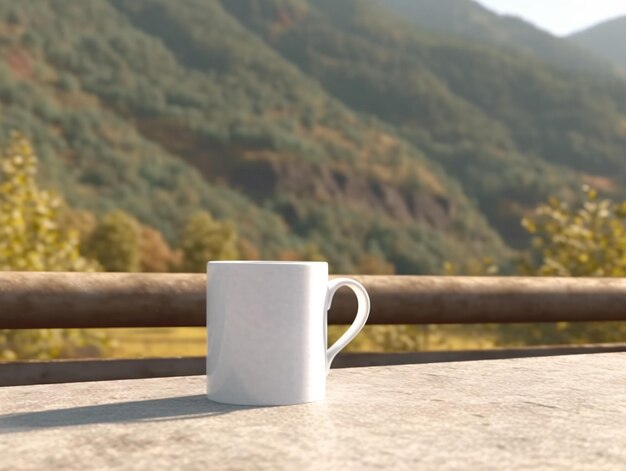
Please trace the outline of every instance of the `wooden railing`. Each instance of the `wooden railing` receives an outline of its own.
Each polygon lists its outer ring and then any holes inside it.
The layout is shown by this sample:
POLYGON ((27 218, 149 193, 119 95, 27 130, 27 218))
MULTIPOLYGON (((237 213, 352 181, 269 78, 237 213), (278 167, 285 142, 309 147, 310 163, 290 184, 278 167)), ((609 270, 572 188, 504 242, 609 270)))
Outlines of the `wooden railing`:
MULTIPOLYGON (((372 308, 368 324, 451 324, 622 321, 626 320, 626 279, 603 278, 442 277, 420 276, 352 276, 364 284, 370 294, 372 308)), ((205 326, 206 278, 203 274, 51 273, 16 272, 0 272, 0 329, 142 327, 205 326)), ((202 358, 189 359, 119 360, 79 361, 0 364, 0 385, 79 380, 179 375, 202 372, 202 358)), ((616 351, 626 350, 624 345, 506 350, 478 353, 440 352, 437 360, 431 355, 431 361, 461 360, 465 358, 508 358, 518 356, 616 351)), ((336 362, 337 366, 351 366, 397 362, 417 362, 428 357, 425 352, 409 355, 345 355, 336 362)), ((329 324, 350 324, 356 311, 356 303, 350 291, 338 292, 329 313, 329 324)))

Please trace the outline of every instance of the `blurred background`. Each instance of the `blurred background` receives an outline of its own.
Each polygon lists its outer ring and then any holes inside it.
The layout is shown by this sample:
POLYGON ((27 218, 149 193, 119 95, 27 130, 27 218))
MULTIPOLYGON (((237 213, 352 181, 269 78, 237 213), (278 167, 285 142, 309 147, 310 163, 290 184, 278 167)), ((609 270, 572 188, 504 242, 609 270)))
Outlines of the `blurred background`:
MULTIPOLYGON (((203 272, 207 260, 243 259, 328 260, 332 273, 466 275, 625 276, 626 265, 626 1, 398 0, 59 0, 20 1, 0 0, 0 270, 151 272, 203 272)), ((354 351, 417 351, 625 341, 626 327, 620 323, 557 324, 521 326, 369 326, 349 348, 354 351)), ((206 351, 204 329, 145 329, 0 331, 0 359, 201 355, 206 351)), ((331 338, 343 329, 331 327, 331 338)))

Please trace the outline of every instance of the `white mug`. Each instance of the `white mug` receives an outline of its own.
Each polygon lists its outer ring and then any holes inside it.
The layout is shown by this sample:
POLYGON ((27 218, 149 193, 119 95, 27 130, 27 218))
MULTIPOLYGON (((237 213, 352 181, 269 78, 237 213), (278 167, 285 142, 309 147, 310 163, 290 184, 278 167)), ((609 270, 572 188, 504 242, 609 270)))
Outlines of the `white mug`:
POLYGON ((222 261, 207 263, 207 397, 216 402, 244 405, 286 405, 317 401, 325 398, 327 373, 334 358, 358 333, 366 323, 370 308, 369 297, 364 287, 355 280, 344 278, 329 280, 327 262, 275 262, 222 261), (341 337, 327 351, 327 313, 336 290, 344 285, 351 288, 358 298, 358 310, 355 321, 341 337))

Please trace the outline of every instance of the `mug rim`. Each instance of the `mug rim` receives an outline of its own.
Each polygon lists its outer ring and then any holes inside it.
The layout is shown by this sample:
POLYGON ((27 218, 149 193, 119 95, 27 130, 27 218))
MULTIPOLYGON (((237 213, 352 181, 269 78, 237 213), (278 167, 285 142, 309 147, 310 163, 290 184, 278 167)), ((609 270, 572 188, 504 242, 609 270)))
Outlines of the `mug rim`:
POLYGON ((328 265, 327 261, 283 261, 261 260, 253 260, 249 261, 243 260, 226 260, 224 261, 209 261, 206 265, 292 265, 290 266, 297 265, 303 266, 318 265, 328 265))

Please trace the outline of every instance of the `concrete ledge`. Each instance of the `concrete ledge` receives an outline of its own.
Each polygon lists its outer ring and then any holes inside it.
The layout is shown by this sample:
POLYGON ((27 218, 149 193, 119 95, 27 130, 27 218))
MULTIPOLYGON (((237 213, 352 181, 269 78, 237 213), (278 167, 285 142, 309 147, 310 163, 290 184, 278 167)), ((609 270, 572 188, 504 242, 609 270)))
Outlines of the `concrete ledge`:
MULTIPOLYGON (((8 386, 131 379, 201 375, 205 374, 205 357, 175 357, 169 358, 124 359, 34 361, 0 363, 0 386, 8 386)), ((415 364, 536 357, 598 353, 626 352, 626 344, 609 344, 607 345, 560 346, 484 350, 419 352, 409 353, 345 353, 338 356, 333 363, 332 368, 339 368, 415 364)))
POLYGON ((40 470, 78 471, 91 470, 295 470, 400 470, 623 470, 626 459, 626 374, 624 369, 625 353, 606 354, 340 369, 331 371, 327 383, 327 399, 321 402, 283 407, 253 407, 221 405, 207 400, 205 377, 199 376, 25 386, 0 388, 0 468, 13 471, 40 470))

